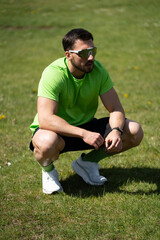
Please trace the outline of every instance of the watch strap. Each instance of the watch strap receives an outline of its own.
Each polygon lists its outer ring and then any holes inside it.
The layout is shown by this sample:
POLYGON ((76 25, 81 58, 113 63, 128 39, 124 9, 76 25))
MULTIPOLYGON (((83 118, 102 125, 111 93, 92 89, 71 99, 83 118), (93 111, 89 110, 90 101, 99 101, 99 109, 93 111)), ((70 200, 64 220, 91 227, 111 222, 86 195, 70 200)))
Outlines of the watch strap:
POLYGON ((123 130, 122 129, 118 127, 114 127, 113 129, 112 127, 112 130, 116 129, 117 130, 122 134, 123 134, 123 130))

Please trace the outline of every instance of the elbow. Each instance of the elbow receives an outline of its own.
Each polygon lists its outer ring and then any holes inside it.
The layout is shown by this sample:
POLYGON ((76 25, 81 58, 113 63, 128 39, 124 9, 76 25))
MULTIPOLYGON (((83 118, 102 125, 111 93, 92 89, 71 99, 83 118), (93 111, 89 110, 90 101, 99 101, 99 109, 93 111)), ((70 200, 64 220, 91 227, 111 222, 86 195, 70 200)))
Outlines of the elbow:
POLYGON ((46 129, 46 127, 45 122, 44 124, 41 120, 39 123, 39 128, 42 129, 46 129))
POLYGON ((47 119, 43 117, 38 117, 39 124, 39 128, 42 129, 47 129, 48 124, 49 126, 47 119))

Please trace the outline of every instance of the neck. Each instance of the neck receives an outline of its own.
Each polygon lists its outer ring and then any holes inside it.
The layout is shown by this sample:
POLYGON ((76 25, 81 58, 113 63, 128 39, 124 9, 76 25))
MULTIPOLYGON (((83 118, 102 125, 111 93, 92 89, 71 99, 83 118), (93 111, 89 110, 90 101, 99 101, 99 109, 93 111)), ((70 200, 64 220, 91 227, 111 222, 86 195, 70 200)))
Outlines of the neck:
POLYGON ((78 79, 82 79, 84 76, 86 74, 71 64, 70 60, 68 63, 68 66, 71 73, 74 77, 78 79))

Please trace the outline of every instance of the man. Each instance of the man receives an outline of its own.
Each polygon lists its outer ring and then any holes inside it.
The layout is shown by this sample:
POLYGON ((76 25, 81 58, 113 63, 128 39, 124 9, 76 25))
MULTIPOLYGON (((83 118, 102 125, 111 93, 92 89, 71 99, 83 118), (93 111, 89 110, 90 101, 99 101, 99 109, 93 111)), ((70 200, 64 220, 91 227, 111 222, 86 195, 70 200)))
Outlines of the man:
POLYGON ((118 153, 139 145, 143 137, 143 132, 139 123, 126 119, 123 108, 120 102, 109 75, 105 68, 95 59, 97 48, 94 46, 92 34, 83 29, 73 29, 64 36, 63 41, 63 45, 65 53, 65 57, 57 60, 50 64, 44 71, 39 84, 38 93, 38 99, 37 106, 38 112, 31 126, 33 135, 30 147, 33 152, 36 159, 42 166, 42 182, 43 192, 47 194, 64 191, 59 181, 58 171, 54 168, 53 162, 58 158, 60 154, 68 151, 72 151, 92 149, 88 154, 83 154, 76 160, 72 162, 72 168, 78 175, 82 177, 85 182, 91 185, 102 185, 108 180, 99 174, 99 166, 98 162, 105 157, 118 153), (109 112, 109 118, 95 119, 94 116, 97 109, 99 95, 104 106, 109 112))

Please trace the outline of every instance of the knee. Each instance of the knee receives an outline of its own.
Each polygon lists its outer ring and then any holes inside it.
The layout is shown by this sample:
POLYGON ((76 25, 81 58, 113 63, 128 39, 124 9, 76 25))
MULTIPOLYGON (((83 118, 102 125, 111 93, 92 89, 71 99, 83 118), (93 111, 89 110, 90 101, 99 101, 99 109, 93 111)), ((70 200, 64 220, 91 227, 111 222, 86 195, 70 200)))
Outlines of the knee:
POLYGON ((51 158, 55 160, 58 159, 60 151, 62 151, 64 147, 65 144, 62 138, 57 135, 55 132, 55 134, 51 133, 53 134, 48 134, 42 135, 39 139, 38 143, 35 149, 36 153, 38 150, 41 159, 51 159, 51 158))
POLYGON ((42 141, 39 142, 39 150, 43 159, 50 158, 50 156, 54 154, 55 150, 55 142, 52 142, 51 139, 47 138, 49 137, 44 137, 42 141))
POLYGON ((133 146, 138 146, 141 142, 143 138, 144 135, 143 130, 140 124, 136 122, 134 122, 131 129, 132 138, 132 142, 133 146))
POLYGON ((60 151, 62 151, 62 148, 63 150, 65 144, 62 138, 60 138, 56 133, 55 136, 51 138, 47 137, 43 142, 42 151, 44 158, 49 158, 55 156, 56 159, 55 160, 58 158, 60 151))

